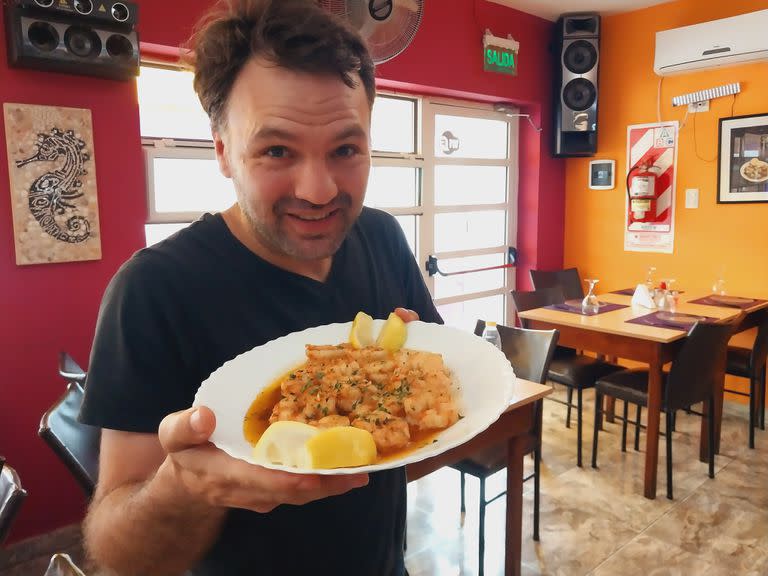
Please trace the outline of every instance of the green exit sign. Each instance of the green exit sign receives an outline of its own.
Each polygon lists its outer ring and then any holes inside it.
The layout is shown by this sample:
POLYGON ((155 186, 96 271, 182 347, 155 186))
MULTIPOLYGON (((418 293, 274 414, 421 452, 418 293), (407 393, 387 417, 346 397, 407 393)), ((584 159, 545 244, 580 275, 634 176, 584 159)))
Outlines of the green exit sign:
POLYGON ((484 70, 516 76, 519 48, 519 43, 510 36, 506 38, 497 37, 492 35, 487 29, 483 38, 483 64, 484 70))

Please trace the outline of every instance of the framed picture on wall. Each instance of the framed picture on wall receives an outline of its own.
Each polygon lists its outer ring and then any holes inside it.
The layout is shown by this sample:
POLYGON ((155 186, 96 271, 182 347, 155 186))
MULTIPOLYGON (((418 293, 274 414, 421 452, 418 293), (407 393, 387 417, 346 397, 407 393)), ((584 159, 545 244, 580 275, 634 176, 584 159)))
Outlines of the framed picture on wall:
POLYGON ((768 202, 768 113, 755 115, 733 117, 720 119, 719 128, 718 203, 741 203, 768 202))

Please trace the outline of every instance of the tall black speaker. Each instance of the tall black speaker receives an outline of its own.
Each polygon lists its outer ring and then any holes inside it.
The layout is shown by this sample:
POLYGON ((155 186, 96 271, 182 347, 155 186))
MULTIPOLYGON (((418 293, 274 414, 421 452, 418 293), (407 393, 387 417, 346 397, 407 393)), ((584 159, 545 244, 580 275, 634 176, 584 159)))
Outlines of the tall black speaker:
POLYGON ((5 19, 9 66, 128 80, 139 73, 139 42, 136 30, 138 7, 135 3, 110 0, 6 0, 5 19))
POLYGON ((553 155, 561 157, 593 156, 597 149, 598 78, 600 43, 600 16, 596 13, 571 13, 562 15, 557 21, 554 46, 555 59, 555 78, 553 155))

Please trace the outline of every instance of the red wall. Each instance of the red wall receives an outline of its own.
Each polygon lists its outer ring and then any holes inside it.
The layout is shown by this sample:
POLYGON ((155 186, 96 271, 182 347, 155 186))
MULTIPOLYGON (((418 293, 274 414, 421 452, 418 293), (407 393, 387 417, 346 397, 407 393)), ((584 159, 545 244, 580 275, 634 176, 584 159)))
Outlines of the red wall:
MULTIPOLYGON (((68 350, 82 365, 86 366, 101 295, 111 275, 134 251, 143 246, 146 203, 135 84, 7 68, 4 41, 0 45, 0 101, 85 108, 92 111, 103 258, 99 261, 18 267, 15 263, 4 129, 0 127, 0 365, 4 369, 0 395, 0 451, 18 471, 29 494, 10 538, 16 540, 80 520, 87 503, 66 469, 35 434, 41 414, 65 389, 55 370, 58 350, 68 350)), ((480 0, 427 0, 424 21, 412 45, 401 56, 379 68, 382 86, 425 93, 469 97, 477 100, 514 102, 533 115, 536 124, 545 124, 541 135, 520 121, 519 246, 522 262, 517 281, 527 286, 527 267, 556 267, 562 263, 564 194, 563 163, 548 156, 550 69, 547 47, 552 23, 480 0), (486 26, 500 37, 510 33, 521 43, 519 77, 510 77, 482 72, 481 37, 486 26)), ((180 3, 139 0, 141 11, 139 31, 143 42, 175 46, 187 37, 197 17, 210 1, 190 0, 180 3)))

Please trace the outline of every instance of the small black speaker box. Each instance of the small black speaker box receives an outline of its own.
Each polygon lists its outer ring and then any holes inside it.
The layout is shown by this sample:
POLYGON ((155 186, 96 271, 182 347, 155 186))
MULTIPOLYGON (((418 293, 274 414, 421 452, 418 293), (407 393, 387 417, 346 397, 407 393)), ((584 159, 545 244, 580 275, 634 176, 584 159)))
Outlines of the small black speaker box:
POLYGON ((127 80, 139 74, 139 41, 136 29, 138 10, 135 4, 128 2, 116 2, 97 0, 12 0, 6 5, 5 18, 9 66, 102 77, 127 80))
POLYGON ((596 13, 574 13, 562 15, 557 22, 554 43, 555 63, 554 124, 553 155, 560 157, 592 156, 597 152, 598 77, 600 46, 600 16, 596 13))

